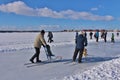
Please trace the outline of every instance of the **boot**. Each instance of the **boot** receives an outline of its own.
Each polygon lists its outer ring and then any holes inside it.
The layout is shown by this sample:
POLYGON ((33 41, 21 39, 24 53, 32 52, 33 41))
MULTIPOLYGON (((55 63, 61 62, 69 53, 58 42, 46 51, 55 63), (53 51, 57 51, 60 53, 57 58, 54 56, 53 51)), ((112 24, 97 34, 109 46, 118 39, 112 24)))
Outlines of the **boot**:
POLYGON ((31 63, 35 63, 34 62, 31 58, 30 61, 31 63))
POLYGON ((40 60, 36 60, 36 64, 37 63, 43 62, 40 60))

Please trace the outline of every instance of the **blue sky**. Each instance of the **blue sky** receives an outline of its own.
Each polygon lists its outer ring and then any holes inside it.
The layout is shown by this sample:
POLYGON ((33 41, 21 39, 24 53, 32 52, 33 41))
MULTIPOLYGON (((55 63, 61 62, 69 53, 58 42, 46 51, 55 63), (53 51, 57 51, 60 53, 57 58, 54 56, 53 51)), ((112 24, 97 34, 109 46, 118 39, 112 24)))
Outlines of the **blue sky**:
POLYGON ((49 30, 54 30, 73 29, 120 29, 120 0, 0 0, 0 30, 10 30, 14 29, 30 30, 38 30, 42 29, 49 30))

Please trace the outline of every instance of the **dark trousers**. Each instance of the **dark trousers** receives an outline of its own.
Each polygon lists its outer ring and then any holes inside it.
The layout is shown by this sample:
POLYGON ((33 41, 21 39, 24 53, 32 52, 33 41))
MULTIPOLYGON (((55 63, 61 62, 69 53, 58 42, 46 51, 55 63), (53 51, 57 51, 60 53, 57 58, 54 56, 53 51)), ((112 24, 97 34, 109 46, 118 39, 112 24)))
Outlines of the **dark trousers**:
POLYGON ((92 35, 90 35, 90 39, 92 39, 92 35))
POLYGON ((112 39, 111 37, 111 42, 115 43, 113 42, 115 42, 113 37, 112 39))
POLYGON ((36 48, 35 46, 35 52, 36 52, 31 58, 31 60, 35 60, 33 59, 36 58, 36 61, 40 61, 39 60, 40 48, 36 48))
POLYGON ((105 42, 107 42, 106 37, 104 39, 105 42))
POLYGON ((49 37, 48 42, 51 42, 49 43, 53 42, 52 37, 49 37))
POLYGON ((84 49, 77 49, 76 47, 73 57, 73 61, 75 61, 78 54, 79 52, 78 62, 81 62, 82 58, 83 52, 84 49))
POLYGON ((96 42, 98 42, 98 37, 96 37, 96 42))

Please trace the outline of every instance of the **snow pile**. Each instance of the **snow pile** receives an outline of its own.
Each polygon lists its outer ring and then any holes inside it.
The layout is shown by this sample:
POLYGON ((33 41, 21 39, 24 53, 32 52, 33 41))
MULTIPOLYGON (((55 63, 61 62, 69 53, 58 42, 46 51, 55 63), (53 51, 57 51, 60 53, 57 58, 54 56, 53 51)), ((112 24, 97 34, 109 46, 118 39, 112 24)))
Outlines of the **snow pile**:
POLYGON ((83 72, 70 76, 64 77, 64 79, 62 80, 120 80, 120 69, 119 71, 120 67, 120 56, 118 59, 114 59, 110 61, 107 61, 103 63, 100 64, 102 65, 99 65, 89 70, 82 73, 83 72))

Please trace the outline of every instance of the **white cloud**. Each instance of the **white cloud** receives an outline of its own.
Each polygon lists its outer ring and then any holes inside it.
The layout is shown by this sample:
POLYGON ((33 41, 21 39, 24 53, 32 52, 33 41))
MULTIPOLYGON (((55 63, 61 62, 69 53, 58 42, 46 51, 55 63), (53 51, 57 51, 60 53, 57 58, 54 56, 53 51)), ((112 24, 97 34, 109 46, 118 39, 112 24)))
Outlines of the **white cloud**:
MULTIPOLYGON (((6 4, 6 5, 4 4, 0 5, 0 11, 4 12, 13 13, 21 15, 34 16, 46 17, 57 18, 73 19, 77 19, 90 20, 96 20, 94 21, 99 20, 110 21, 114 19, 115 18, 109 15, 103 16, 95 15, 91 13, 85 12, 78 12, 71 10, 59 11, 61 12, 53 11, 53 10, 46 7, 42 8, 38 8, 38 9, 31 8, 24 3, 25 2, 20 1, 16 1, 16 2, 6 4)), ((97 10, 97 8, 93 8, 92 10, 97 10)))
POLYGON ((27 5, 20 1, 16 1, 18 2, 9 3, 6 5, 2 4, 1 6, 0 4, 0 11, 6 12, 10 12, 23 15, 27 15, 31 16, 32 15, 33 16, 35 12, 34 13, 34 9, 31 8, 27 6, 27 5))
POLYGON ((91 8, 91 11, 97 11, 99 9, 97 8, 91 8))
POLYGON ((44 8, 36 9, 35 11, 37 12, 37 16, 49 17, 56 18, 62 18, 64 16, 62 15, 61 14, 57 12, 47 8, 47 7, 44 8))
POLYGON ((32 26, 24 26, 26 27, 22 26, 17 26, 19 25, 15 26, 14 25, 10 26, 11 25, 0 26, 0 30, 39 30, 37 29, 42 30, 43 29, 49 31, 49 30, 53 31, 57 31, 58 29, 58 31, 63 29, 59 26, 61 25, 56 25, 58 24, 54 25, 46 25, 32 26))

